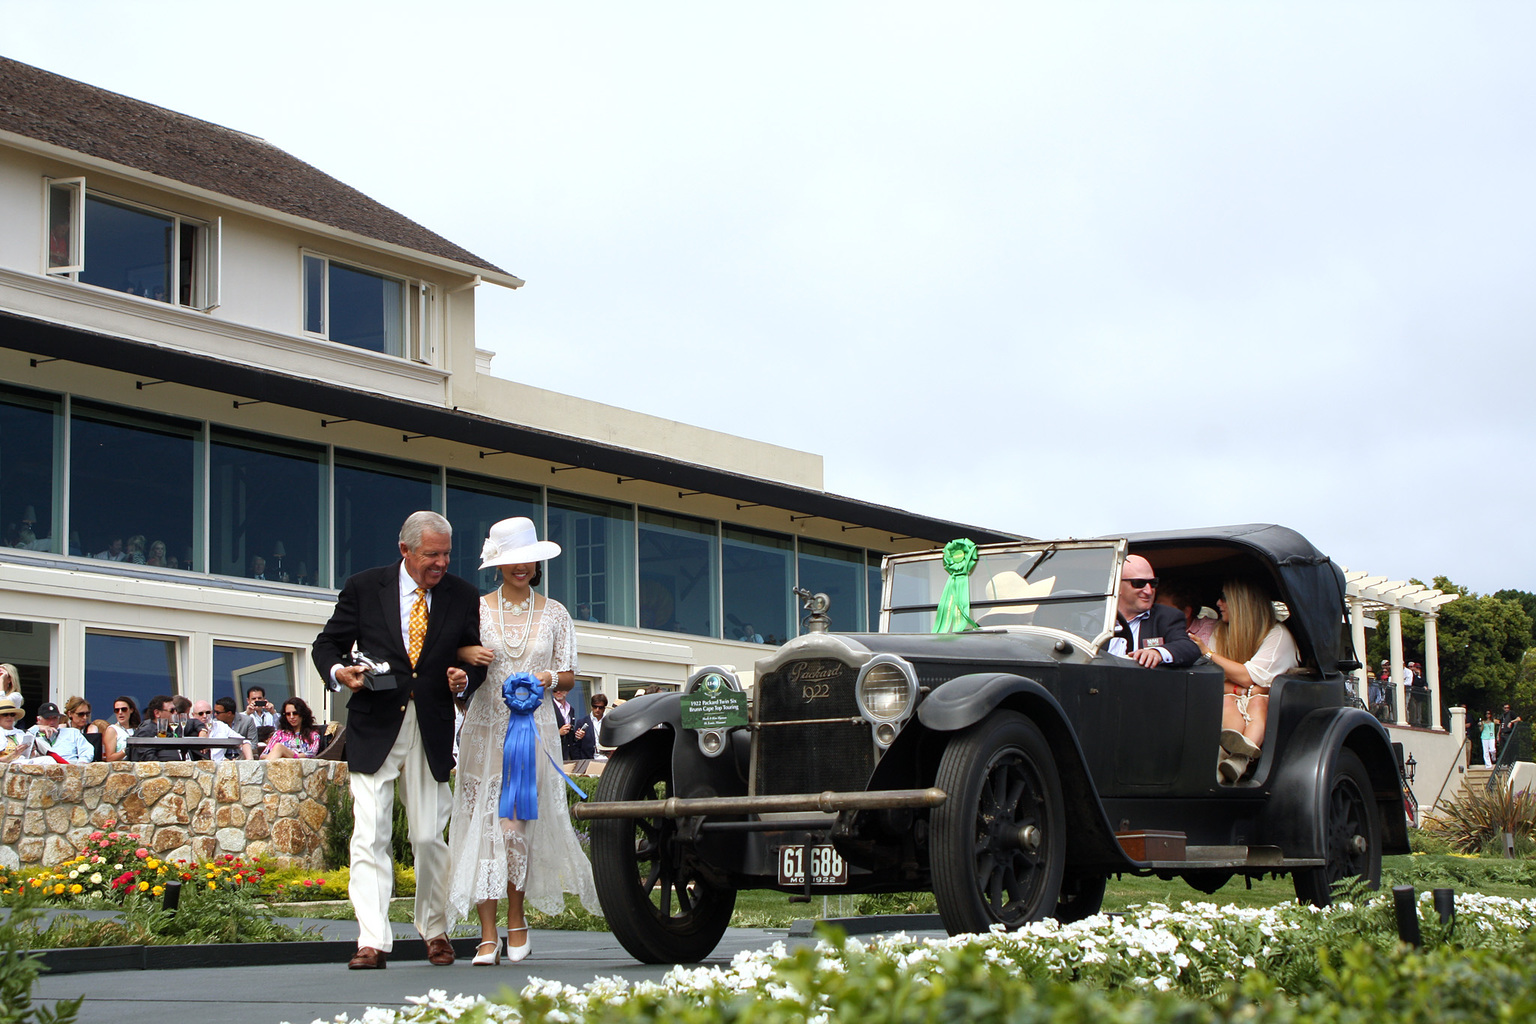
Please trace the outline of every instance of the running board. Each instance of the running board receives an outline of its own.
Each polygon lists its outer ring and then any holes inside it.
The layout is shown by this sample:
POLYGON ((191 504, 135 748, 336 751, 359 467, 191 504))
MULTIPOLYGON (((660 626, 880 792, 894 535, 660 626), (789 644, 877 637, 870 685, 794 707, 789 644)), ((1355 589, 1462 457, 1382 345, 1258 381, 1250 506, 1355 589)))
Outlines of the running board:
POLYGON ((1116 838, 1128 858, 1155 870, 1176 869, 1185 870, 1228 869, 1274 869, 1285 870, 1321 866, 1326 862, 1315 858, 1286 858, 1280 848, 1272 846, 1221 845, 1187 846, 1185 832, 1148 830, 1117 833, 1116 838))

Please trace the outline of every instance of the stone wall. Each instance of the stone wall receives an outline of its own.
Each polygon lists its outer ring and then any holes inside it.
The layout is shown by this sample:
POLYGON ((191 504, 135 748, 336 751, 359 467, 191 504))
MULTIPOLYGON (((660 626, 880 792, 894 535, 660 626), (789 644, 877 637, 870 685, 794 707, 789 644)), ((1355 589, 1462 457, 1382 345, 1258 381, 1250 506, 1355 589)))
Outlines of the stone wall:
POLYGON ((51 866, 73 857, 87 833, 109 826, 138 832, 144 845, 162 859, 206 861, 227 853, 247 858, 268 856, 283 864, 320 867, 328 813, 323 800, 329 783, 347 786, 347 768, 342 761, 286 759, 279 761, 112 762, 81 765, 0 765, 0 865, 9 868, 51 866))

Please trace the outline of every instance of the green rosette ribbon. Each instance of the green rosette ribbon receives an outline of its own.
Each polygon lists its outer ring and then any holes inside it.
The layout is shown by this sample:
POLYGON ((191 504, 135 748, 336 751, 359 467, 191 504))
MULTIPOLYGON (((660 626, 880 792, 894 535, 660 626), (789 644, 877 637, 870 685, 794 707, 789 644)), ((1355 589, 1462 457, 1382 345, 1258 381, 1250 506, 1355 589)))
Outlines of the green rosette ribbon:
POLYGON ((943 550, 943 562, 948 578, 938 604, 933 633, 951 633, 979 627, 970 614, 969 578, 976 566, 979 558, 976 543, 962 537, 946 544, 943 550))

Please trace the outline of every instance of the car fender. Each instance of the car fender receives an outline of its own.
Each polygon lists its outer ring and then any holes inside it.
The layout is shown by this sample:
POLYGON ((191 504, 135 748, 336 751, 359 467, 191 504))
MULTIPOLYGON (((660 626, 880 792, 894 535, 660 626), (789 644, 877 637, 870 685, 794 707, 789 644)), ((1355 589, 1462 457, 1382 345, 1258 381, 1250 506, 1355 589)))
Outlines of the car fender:
POLYGON ((1316 709, 1300 721, 1287 740, 1282 760, 1269 779, 1270 796, 1263 815, 1264 840, 1280 847, 1288 857, 1317 857, 1324 856, 1328 791, 1339 751, 1347 746, 1358 755, 1368 771, 1381 818, 1383 854, 1409 853, 1401 783, 1386 730, 1374 716, 1361 708, 1316 709))
POLYGON ((1066 805, 1076 817, 1068 839, 1068 864, 1105 874, 1134 865, 1116 839, 1074 731, 1057 699, 1038 681, 1009 673, 977 673, 955 677, 934 688, 916 710, 919 723, 932 732, 955 732, 973 726, 1001 707, 1016 710, 1031 717, 1044 733, 1056 762, 1066 805))
POLYGON ((603 726, 603 745, 617 747, 632 741, 659 726, 669 726, 675 730, 680 730, 681 695, 674 692, 664 692, 631 698, 605 714, 603 726))
POLYGON ((617 748, 646 736, 657 729, 665 731, 672 746, 674 795, 685 798, 746 795, 747 729, 733 728, 728 735, 728 751, 720 757, 710 758, 699 751, 695 733, 683 728, 681 722, 681 693, 664 692, 633 698, 606 714, 603 735, 604 743, 617 748))

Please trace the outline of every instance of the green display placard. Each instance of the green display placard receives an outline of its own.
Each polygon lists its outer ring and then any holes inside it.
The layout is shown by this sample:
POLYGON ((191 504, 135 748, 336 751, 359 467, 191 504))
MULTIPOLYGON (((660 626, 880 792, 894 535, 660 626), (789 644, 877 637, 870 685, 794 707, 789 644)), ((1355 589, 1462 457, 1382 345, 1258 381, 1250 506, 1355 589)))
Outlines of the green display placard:
POLYGON ((748 725, 748 706, 746 694, 736 690, 722 689, 710 694, 701 690, 681 696, 681 720, 683 727, 691 729, 720 729, 748 725))

